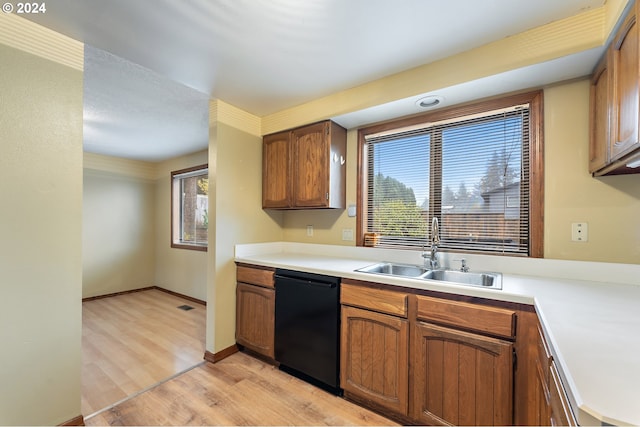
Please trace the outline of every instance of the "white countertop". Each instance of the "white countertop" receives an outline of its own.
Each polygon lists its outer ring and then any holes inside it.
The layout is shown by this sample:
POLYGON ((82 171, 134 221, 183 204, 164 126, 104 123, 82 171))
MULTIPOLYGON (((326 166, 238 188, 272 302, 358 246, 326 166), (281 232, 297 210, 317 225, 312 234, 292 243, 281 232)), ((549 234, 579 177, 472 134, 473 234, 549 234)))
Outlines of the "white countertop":
MULTIPOLYGON (((296 270, 428 290, 535 305, 576 417, 581 425, 595 425, 603 423, 622 425, 640 425, 640 285, 640 265, 512 258, 491 256, 465 255, 472 271, 498 271, 503 273, 503 290, 456 285, 418 279, 410 279, 356 272, 355 270, 380 261, 390 261, 421 264, 420 252, 281 242, 236 246, 236 262, 296 270)), ((453 255, 442 254, 441 262, 446 266, 453 264, 453 255)))

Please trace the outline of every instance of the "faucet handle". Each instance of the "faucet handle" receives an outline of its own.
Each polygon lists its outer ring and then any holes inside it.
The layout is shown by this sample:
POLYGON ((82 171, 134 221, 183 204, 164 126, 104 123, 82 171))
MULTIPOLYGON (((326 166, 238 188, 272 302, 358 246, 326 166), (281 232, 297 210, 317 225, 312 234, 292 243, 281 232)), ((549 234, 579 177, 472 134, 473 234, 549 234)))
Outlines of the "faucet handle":
POLYGON ((466 262, 466 259, 464 258, 457 258, 459 259, 454 259, 454 261, 460 261, 461 263, 460 271, 463 272, 467 272, 469 271, 469 267, 466 262))

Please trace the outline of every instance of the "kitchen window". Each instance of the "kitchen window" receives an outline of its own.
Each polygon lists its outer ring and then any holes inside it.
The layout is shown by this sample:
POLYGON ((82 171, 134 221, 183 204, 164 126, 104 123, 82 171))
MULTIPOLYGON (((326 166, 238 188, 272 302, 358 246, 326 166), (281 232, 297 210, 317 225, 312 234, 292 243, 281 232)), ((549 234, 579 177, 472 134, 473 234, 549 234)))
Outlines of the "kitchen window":
POLYGON ((452 251, 535 257, 542 257, 543 204, 542 125, 542 92, 533 92, 457 107, 367 128, 359 130, 359 175, 358 244, 388 248, 421 249, 431 243, 431 220, 437 216, 440 226, 441 249, 452 251))
POLYGON ((208 172, 208 165, 201 165, 195 167, 171 172, 171 198, 172 202, 171 213, 171 247, 177 248, 206 251, 208 243, 208 191, 209 187, 208 172))

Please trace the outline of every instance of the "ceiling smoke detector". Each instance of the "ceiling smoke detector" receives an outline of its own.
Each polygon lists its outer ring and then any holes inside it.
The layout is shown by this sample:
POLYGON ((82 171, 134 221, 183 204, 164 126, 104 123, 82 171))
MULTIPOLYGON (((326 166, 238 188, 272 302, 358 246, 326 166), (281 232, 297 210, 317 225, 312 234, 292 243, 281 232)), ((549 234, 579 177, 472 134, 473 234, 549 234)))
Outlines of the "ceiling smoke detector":
POLYGON ((440 104, 444 101, 444 97, 443 96, 435 95, 431 95, 420 98, 416 101, 416 105, 421 108, 432 108, 440 104))

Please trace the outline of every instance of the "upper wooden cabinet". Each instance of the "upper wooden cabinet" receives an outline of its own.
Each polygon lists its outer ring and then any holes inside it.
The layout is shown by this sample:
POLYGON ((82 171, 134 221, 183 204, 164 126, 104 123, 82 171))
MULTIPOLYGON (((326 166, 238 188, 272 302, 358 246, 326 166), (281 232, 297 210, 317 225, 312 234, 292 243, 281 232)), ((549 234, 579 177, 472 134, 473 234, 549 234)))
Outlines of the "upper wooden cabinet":
POLYGON ((330 120, 294 129, 265 136, 263 142, 263 209, 269 209, 341 208, 345 208, 346 158, 346 130, 330 120))
POLYGON ((636 22, 635 6, 625 20, 617 33, 612 47, 613 75, 613 120, 614 124, 610 141, 610 154, 611 160, 617 160, 632 149, 637 148, 639 143, 638 126, 639 114, 638 95, 638 80, 640 76, 638 42, 638 26, 636 22))
POLYGON ((640 35, 636 20, 638 3, 632 5, 615 34, 604 56, 594 70, 591 82, 590 109, 590 171, 595 176, 618 174, 640 173, 640 136, 639 129, 640 99, 639 95, 640 63, 639 39, 640 35))

